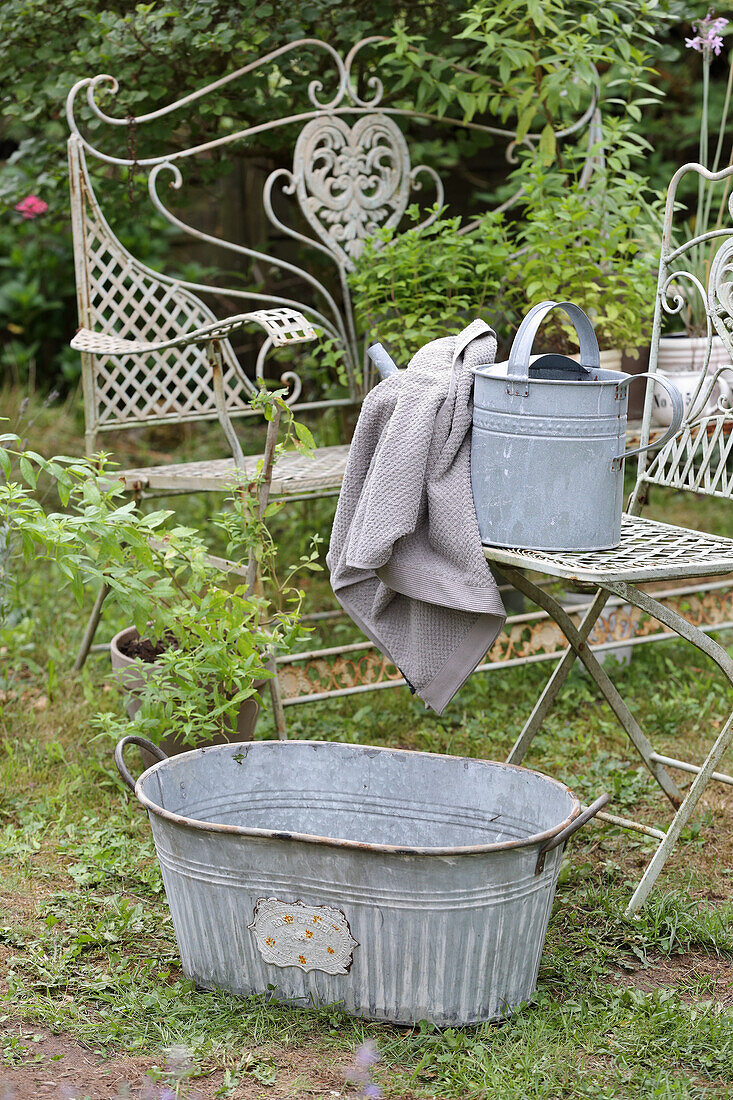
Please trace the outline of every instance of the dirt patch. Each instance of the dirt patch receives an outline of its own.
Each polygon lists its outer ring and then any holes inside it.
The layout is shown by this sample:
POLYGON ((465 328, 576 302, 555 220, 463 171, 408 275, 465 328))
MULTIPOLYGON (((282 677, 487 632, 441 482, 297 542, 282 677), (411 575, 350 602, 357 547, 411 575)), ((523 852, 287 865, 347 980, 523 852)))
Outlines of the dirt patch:
MULTIPOLYGON (((164 1058, 121 1056, 113 1057, 86 1047, 66 1035, 55 1035, 46 1028, 6 1023, 0 1026, 0 1050, 4 1049, 6 1058, 19 1063, 5 1066, 0 1058, 0 1100, 115 1100, 123 1096, 133 1100, 154 1100, 167 1095, 161 1083, 156 1084, 148 1071, 164 1063, 164 1058)), ((240 1079, 230 1092, 222 1093, 225 1080, 223 1069, 191 1080, 181 1094, 189 1100, 214 1100, 218 1093, 234 1100, 331 1100, 353 1100, 357 1094, 345 1081, 346 1062, 338 1061, 318 1043, 311 1043, 294 1050, 264 1051, 258 1053, 277 1068, 276 1080, 267 1086, 249 1074, 232 1073, 240 1079)))
POLYGON ((652 992, 658 989, 673 988, 686 1003, 712 1001, 722 1007, 733 1008, 733 960, 703 953, 691 953, 686 955, 652 958, 647 966, 631 972, 620 972, 612 978, 615 985, 635 988, 644 992, 652 992))
POLYGON ((117 645, 121 653, 131 659, 139 659, 146 663, 153 663, 167 650, 176 644, 176 639, 171 635, 167 635, 155 642, 146 637, 140 638, 137 634, 124 640, 117 645))
MULTIPOLYGON (((678 884, 680 872, 694 868, 696 879, 705 883, 704 888, 684 886, 690 896, 713 902, 729 900, 733 887, 733 787, 711 782, 693 815, 687 830, 703 822, 700 833, 690 838, 689 830, 673 851, 658 881, 657 890, 667 888, 671 880, 678 884)), ((603 823, 598 823, 578 844, 574 853, 571 848, 570 859, 578 861, 578 848, 584 844, 582 859, 601 860, 609 857, 626 871, 630 879, 637 882, 651 859, 656 842, 649 842, 639 834, 629 830, 620 830, 612 835, 603 823)), ((673 815, 673 809, 661 793, 654 803, 643 803, 631 809, 608 806, 609 811, 667 829, 673 815)), ((682 782, 683 794, 690 786, 677 772, 675 778, 682 782)))

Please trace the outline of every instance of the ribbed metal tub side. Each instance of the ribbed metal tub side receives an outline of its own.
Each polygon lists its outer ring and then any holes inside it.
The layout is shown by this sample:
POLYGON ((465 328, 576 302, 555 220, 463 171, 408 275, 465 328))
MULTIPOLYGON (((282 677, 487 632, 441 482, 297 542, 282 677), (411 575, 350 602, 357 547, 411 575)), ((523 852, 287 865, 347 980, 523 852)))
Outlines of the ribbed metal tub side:
POLYGON ((501 1018, 530 997, 534 989, 561 858, 560 848, 551 853, 541 876, 534 874, 539 845, 513 852, 455 858, 361 853, 357 861, 343 851, 304 845, 294 841, 251 838, 244 846, 239 838, 189 832, 151 814, 151 823, 185 974, 204 988, 224 988, 241 995, 266 992, 274 984, 274 998, 301 1005, 341 1003, 348 1013, 407 1025, 427 1018, 439 1026, 474 1023, 501 1018), (342 910, 357 946, 349 973, 337 975, 264 964, 250 927, 260 897, 342 910))
POLYGON ((524 768, 438 755, 319 742, 257 742, 195 751, 167 760, 146 772, 136 784, 137 795, 147 807, 185 973, 199 985, 243 994, 271 992, 275 998, 300 1005, 340 1003, 351 1014, 403 1024, 428 1019, 441 1026, 502 1018, 531 996, 535 984, 563 847, 553 848, 538 872, 539 850, 579 816, 579 802, 564 785, 524 768), (304 823, 311 823, 321 835, 303 833, 304 823))

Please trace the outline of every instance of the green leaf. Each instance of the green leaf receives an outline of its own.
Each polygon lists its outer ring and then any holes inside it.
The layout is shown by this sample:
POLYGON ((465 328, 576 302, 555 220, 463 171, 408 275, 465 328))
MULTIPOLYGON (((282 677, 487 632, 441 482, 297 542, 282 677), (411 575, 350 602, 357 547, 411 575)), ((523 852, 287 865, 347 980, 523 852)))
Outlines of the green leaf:
POLYGON ((298 421, 293 421, 293 427, 299 440, 309 448, 314 449, 315 447, 315 442, 312 434, 305 424, 303 424, 298 421))
POLYGON ((35 489, 37 485, 37 476, 35 468, 29 459, 24 455, 20 458, 19 465, 21 474, 26 483, 33 489, 35 489))
POLYGON ((517 142, 522 142, 529 131, 536 114, 536 106, 530 105, 521 112, 517 126, 516 137, 517 142))
POLYGON ((551 164, 555 158, 556 152, 556 138, 552 127, 549 123, 543 128, 539 142, 538 151, 541 163, 546 164, 551 164))

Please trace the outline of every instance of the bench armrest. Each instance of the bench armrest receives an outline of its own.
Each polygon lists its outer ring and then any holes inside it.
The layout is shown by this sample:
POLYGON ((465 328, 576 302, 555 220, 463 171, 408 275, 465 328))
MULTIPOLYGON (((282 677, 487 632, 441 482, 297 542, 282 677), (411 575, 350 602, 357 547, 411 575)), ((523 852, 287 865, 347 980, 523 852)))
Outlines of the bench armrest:
POLYGON ((71 341, 69 346, 78 351, 115 356, 147 355, 155 351, 208 343, 226 338, 249 323, 254 323, 263 328, 275 346, 279 346, 310 341, 316 338, 315 330, 302 314, 292 309, 272 308, 236 315, 187 332, 178 337, 165 341, 152 342, 124 338, 83 328, 79 329, 71 341))

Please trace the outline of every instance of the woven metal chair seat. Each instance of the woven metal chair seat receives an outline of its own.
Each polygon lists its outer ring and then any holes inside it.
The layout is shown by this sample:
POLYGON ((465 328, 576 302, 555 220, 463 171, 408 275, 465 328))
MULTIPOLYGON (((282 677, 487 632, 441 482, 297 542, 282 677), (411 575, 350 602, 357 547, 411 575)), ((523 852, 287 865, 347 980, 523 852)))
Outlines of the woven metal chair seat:
MULTIPOLYGON (((148 492, 225 491, 238 483, 246 482, 254 478, 261 455, 246 455, 243 470, 237 470, 233 458, 127 469, 119 473, 127 490, 148 492)), ((328 492, 339 488, 343 477, 349 450, 348 444, 316 449, 312 457, 305 457, 297 452, 288 452, 282 455, 274 465, 271 489, 272 496, 287 496, 328 492)))
POLYGON ((623 581, 633 583, 689 577, 709 576, 733 572, 733 539, 683 528, 636 516, 623 515, 621 544, 616 549, 588 552, 553 552, 485 547, 484 551, 489 560, 536 571, 552 576, 593 583, 623 581))

